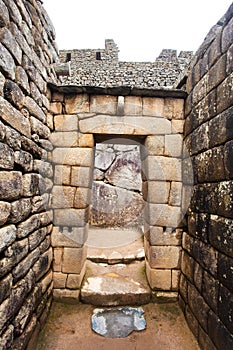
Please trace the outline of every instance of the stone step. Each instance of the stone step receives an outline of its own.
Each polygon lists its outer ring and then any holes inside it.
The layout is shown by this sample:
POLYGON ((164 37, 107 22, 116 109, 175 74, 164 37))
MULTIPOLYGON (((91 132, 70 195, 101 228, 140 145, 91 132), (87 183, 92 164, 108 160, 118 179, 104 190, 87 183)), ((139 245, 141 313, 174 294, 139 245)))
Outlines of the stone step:
POLYGON ((135 262, 135 263, 126 265, 122 264, 113 265, 101 264, 97 264, 89 261, 87 264, 87 272, 81 290, 81 298, 82 302, 98 306, 107 306, 130 305, 140 305, 149 303, 151 299, 151 292, 146 279, 145 272, 145 262, 135 262))
POLYGON ((144 250, 143 235, 142 230, 130 229, 118 229, 94 228, 90 228, 87 243, 86 241, 87 251, 87 259, 99 263, 115 264, 122 263, 127 264, 131 263, 136 260, 144 260, 145 256, 144 250))

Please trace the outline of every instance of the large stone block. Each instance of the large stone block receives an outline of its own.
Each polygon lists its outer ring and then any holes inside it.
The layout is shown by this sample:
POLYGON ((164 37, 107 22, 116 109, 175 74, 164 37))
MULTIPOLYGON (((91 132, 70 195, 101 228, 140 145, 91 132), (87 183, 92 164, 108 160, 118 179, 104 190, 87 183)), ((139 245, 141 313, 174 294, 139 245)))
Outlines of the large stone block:
POLYGON ((2 0, 0 2, 0 23, 1 27, 3 27, 9 24, 10 21, 9 12, 7 7, 2 0))
POLYGON ((74 131, 72 132, 55 132, 50 135, 50 140, 54 147, 76 147, 79 145, 78 138, 78 133, 74 131))
POLYGON ((82 166, 80 167, 72 167, 71 174, 71 185, 74 186, 89 188, 91 186, 92 174, 92 170, 90 167, 86 167, 82 166))
POLYGON ((35 275, 36 281, 37 281, 49 271, 53 258, 53 254, 52 247, 51 246, 46 252, 41 255, 39 259, 34 265, 32 269, 35 275))
POLYGON ((167 98, 165 99, 164 110, 164 117, 168 119, 175 119, 177 120, 182 119, 180 120, 184 119, 184 101, 183 99, 167 98))
POLYGON ((85 226, 86 222, 88 221, 87 214, 87 210, 85 209, 74 209, 70 208, 72 209, 55 209, 54 212, 54 224, 57 226, 69 226, 73 227, 74 226, 81 227, 85 226))
POLYGON ((75 187, 65 186, 54 186, 52 192, 52 200, 51 207, 54 208, 69 208, 74 206, 74 199, 75 191, 76 191, 75 187))
POLYGON ((6 48, 0 43, 0 65, 1 69, 6 76, 6 77, 11 79, 14 80, 15 78, 15 70, 16 68, 13 57, 12 56, 6 48))
POLYGON ((225 144, 223 152, 224 156, 224 161, 226 174, 228 178, 232 179, 233 177, 233 166, 232 162, 233 150, 233 141, 230 141, 225 144))
POLYGON ((146 273, 149 284, 152 290, 170 290, 171 288, 171 270, 169 269, 163 269, 165 270, 159 269, 152 269, 148 263, 147 261, 146 263, 146 273))
POLYGON ((10 214, 11 210, 11 204, 7 202, 0 201, 0 225, 3 225, 7 220, 10 214))
POLYGON ((85 134, 79 133, 79 147, 90 147, 90 148, 94 147, 94 139, 93 135, 89 134, 85 134))
POLYGON ((105 114, 116 115, 117 111, 117 96, 103 95, 92 95, 90 101, 90 112, 92 112, 100 114, 105 114))
POLYGON ((146 154, 155 156, 162 155, 164 154, 165 144, 165 140, 164 136, 158 135, 154 135, 156 136, 147 136, 145 142, 144 147, 145 145, 145 149, 143 149, 143 153, 145 152, 146 154))
POLYGON ((158 204, 148 203, 146 207, 145 214, 147 222, 152 226, 173 227, 173 228, 178 227, 181 223, 182 217, 181 208, 179 207, 173 207, 166 204, 158 204))
POLYGON ((21 151, 16 151, 14 154, 14 160, 16 164, 17 164, 26 172, 32 171, 33 165, 33 158, 31 154, 27 152, 21 151))
POLYGON ((22 59, 22 51, 17 42, 9 30, 5 27, 0 29, 0 40, 3 45, 8 49, 19 65, 21 65, 22 59))
POLYGON ((93 150, 90 148, 56 148, 52 153, 52 157, 53 161, 55 164, 59 164, 77 166, 77 165, 85 167, 91 167, 93 163, 93 150))
POLYGON ((164 100, 163 98, 159 98, 143 97, 143 113, 142 111, 143 116, 150 116, 163 117, 164 115, 164 100))
POLYGON ((0 235, 1 239, 0 244, 0 252, 1 252, 9 246, 15 241, 16 237, 16 233, 17 231, 15 225, 9 225, 0 229, 0 235))
POLYGON ((233 87, 231 83, 233 77, 233 73, 231 73, 217 88, 217 112, 220 113, 228 108, 232 106, 233 102, 233 87))
POLYGON ((83 246, 86 241, 87 237, 87 226, 83 226, 85 227, 74 227, 69 230, 69 229, 65 227, 63 228, 54 227, 52 233, 51 237, 52 239, 52 246, 55 247, 76 247, 78 248, 83 246))
POLYGON ((39 214, 34 214, 36 215, 33 215, 28 219, 18 225, 17 236, 20 238, 26 237, 27 236, 32 232, 39 228, 40 226, 40 218, 39 214))
POLYGON ((3 143, 0 143, 0 168, 7 169, 13 169, 14 167, 14 153, 12 149, 7 145, 3 143))
POLYGON ((160 181, 150 181, 145 183, 147 183, 147 196, 144 196, 144 200, 146 200, 151 203, 159 203, 164 204, 168 203, 168 198, 170 190, 170 182, 160 181))
POLYGON ((220 217, 217 215, 212 215, 210 216, 209 225, 209 233, 208 235, 210 243, 218 250, 222 251, 221 252, 230 256, 233 258, 233 238, 232 234, 233 224, 233 220, 222 217, 220 217))
POLYGON ((181 160, 175 158, 159 156, 148 156, 148 157, 145 161, 146 163, 147 171, 146 175, 148 180, 165 181, 181 181, 182 177, 182 175, 181 160))
POLYGON ((28 108, 29 114, 35 117, 43 123, 45 123, 46 119, 46 115, 44 113, 42 109, 31 97, 27 96, 26 96, 24 101, 24 105, 27 110, 28 108))
POLYGON ((86 119, 79 122, 80 130, 83 133, 103 134, 130 135, 157 135, 162 134, 162 135, 171 133, 171 122, 165 118, 147 117, 139 118, 135 118, 135 116, 129 116, 123 117, 119 116, 100 115, 90 118, 86 119))
POLYGON ((183 139, 181 135, 175 135, 171 134, 173 135, 165 135, 165 150, 164 155, 171 157, 181 157, 182 153, 183 145, 183 139))
POLYGON ((28 217, 31 212, 32 207, 31 204, 31 200, 28 198, 22 198, 18 200, 11 203, 11 213, 9 218, 8 219, 9 222, 12 223, 17 223, 24 220, 28 217))
POLYGON ((82 281, 86 271, 86 264, 84 264, 81 272, 79 273, 81 274, 68 274, 66 285, 67 288, 72 289, 79 289, 81 286, 82 281))
POLYGON ((172 181, 171 184, 170 192, 169 197, 169 204, 172 206, 181 206, 182 196, 182 192, 183 186, 181 182, 176 182, 172 181))
POLYGON ((57 289, 62 289, 62 288, 64 289, 66 285, 67 275, 67 274, 56 272, 54 272, 53 275, 54 288, 57 289))
POLYGON ((124 101, 124 114, 127 115, 141 115, 142 117, 142 97, 136 96, 125 96, 124 101))
POLYGON ((54 117, 54 122, 55 130, 58 131, 77 131, 78 129, 78 117, 75 115, 58 115, 54 117))
POLYGON ((2 200, 13 200, 19 198, 22 192, 22 175, 20 172, 14 171, 10 172, 4 171, 1 172, 0 191, 0 196, 2 200))
POLYGON ((63 248, 53 248, 53 256, 54 254, 53 263, 53 271, 57 271, 55 272, 61 271, 62 262, 63 248))
POLYGON ((181 246, 181 242, 182 230, 180 229, 173 230, 170 228, 165 229, 167 230, 163 230, 163 227, 157 226, 150 226, 145 234, 151 246, 181 246))
POLYGON ((86 94, 70 94, 72 95, 67 95, 65 98, 65 109, 67 114, 87 113, 89 112, 89 96, 86 94))
POLYGON ((0 115, 2 119, 22 134, 30 138, 31 136, 30 122, 29 122, 28 118, 24 117, 23 114, 22 114, 9 103, 0 96, 0 115))
POLYGON ((77 188, 75 194, 74 203, 74 207, 78 209, 83 209, 87 207, 90 203, 91 197, 91 190, 88 188, 77 188))
POLYGON ((227 73, 226 72, 226 54, 222 56, 221 56, 215 64, 209 71, 208 74, 209 74, 208 83, 208 91, 210 91, 220 84, 225 78, 227 73))
POLYGON ((148 261, 151 268, 158 269, 176 269, 180 267, 181 257, 181 247, 175 246, 150 246, 149 248, 148 257, 148 261))
POLYGON ((60 289, 54 289, 53 292, 53 296, 54 300, 65 303, 71 304, 75 304, 79 303, 79 298, 80 290, 61 289, 60 289))
POLYGON ((36 134, 41 138, 47 139, 49 137, 50 133, 50 132, 49 128, 45 125, 39 120, 36 118, 31 116, 29 119, 30 119, 31 128, 31 132, 34 134, 36 134))
POLYGON ((70 185, 71 181, 71 168, 70 166, 60 165, 56 165, 55 167, 54 180, 54 184, 61 185, 70 185))
POLYGON ((80 274, 82 270, 86 257, 86 247, 80 248, 69 248, 65 247, 63 253, 62 271, 63 273, 80 274))
POLYGON ((32 174, 27 174, 23 175, 22 184, 22 192, 25 197, 30 197, 34 195, 39 193, 39 176, 40 175, 31 173, 32 174))

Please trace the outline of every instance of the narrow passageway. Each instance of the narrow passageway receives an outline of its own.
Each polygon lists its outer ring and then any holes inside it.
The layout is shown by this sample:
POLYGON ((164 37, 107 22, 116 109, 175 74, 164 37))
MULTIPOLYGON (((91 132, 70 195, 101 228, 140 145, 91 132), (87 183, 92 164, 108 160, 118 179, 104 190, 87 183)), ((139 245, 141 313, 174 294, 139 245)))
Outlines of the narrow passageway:
POLYGON ((95 307, 90 305, 81 304, 75 305, 66 305, 54 302, 45 328, 41 334, 39 340, 36 350, 42 350, 46 349, 53 350, 94 350, 126 350, 199 350, 199 347, 193 335, 187 325, 183 315, 177 303, 161 304, 149 304, 142 306, 147 324, 146 330, 132 332, 127 338, 105 338, 91 330, 91 317, 95 307))

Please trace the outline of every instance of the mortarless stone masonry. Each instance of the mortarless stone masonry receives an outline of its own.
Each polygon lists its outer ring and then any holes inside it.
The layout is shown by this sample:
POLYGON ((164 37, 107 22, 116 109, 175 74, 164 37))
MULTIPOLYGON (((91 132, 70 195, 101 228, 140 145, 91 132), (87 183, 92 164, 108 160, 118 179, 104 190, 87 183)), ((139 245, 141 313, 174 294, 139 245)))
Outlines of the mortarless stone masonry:
POLYGON ((202 349, 220 350, 233 348, 232 303, 232 186, 232 95, 233 5, 212 29, 193 59, 185 87, 185 76, 179 82, 179 76, 189 65, 191 53, 182 52, 178 57, 173 50, 164 50, 154 63, 118 62, 118 49, 112 40, 106 40, 104 50, 76 50, 60 52, 61 66, 55 40, 54 28, 39 0, 0 0, 0 236, 0 349, 5 350, 34 349, 37 336, 43 326, 53 298, 78 303, 82 280, 85 273, 86 248, 85 243, 88 233, 89 209, 95 145, 114 137, 123 137, 140 144, 142 167, 142 189, 145 206, 144 226, 145 234, 146 272, 154 297, 161 298, 179 295, 180 304, 190 327, 197 338, 202 349), (67 71, 70 61, 72 76, 57 78, 55 71, 59 75, 67 71))

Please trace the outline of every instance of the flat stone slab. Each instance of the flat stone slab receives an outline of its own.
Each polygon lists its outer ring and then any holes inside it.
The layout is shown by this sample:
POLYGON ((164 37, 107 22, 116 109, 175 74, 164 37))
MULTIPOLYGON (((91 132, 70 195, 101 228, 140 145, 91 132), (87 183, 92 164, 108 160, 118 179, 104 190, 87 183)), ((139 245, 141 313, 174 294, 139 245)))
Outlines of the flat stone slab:
POLYGON ((122 276, 116 273, 106 273, 106 274, 93 277, 88 277, 84 283, 81 289, 81 299, 84 303, 88 303, 93 305, 102 306, 134 305, 140 305, 148 303, 150 300, 150 292, 149 288, 144 287, 141 283, 135 281, 128 278, 122 276))
POLYGON ((144 316, 143 317, 144 312, 142 308, 136 308, 126 307, 124 308, 98 309, 95 309, 92 316, 92 329, 97 333, 107 338, 124 338, 134 331, 140 331, 146 329, 146 322, 144 316))

